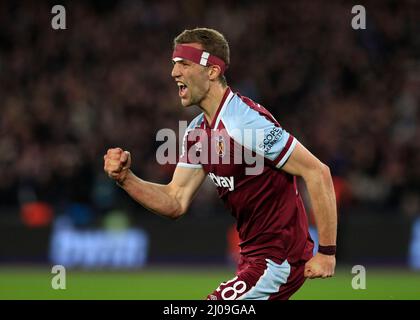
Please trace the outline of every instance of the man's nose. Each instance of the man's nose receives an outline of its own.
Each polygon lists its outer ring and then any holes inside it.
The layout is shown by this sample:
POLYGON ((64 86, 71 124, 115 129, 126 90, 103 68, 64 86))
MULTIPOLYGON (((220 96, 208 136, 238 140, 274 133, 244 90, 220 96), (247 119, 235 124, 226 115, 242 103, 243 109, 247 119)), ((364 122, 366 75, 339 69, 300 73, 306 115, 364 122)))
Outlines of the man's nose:
POLYGON ((175 62, 173 65, 172 72, 171 71, 171 76, 174 78, 179 77, 181 75, 180 71, 179 64, 175 62))

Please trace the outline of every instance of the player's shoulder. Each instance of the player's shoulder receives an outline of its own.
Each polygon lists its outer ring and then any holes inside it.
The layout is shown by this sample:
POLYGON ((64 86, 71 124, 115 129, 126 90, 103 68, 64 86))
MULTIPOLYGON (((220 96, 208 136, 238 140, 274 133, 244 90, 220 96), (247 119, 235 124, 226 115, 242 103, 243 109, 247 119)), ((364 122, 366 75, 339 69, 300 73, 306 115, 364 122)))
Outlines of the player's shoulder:
POLYGON ((248 97, 244 96, 237 92, 235 92, 227 107, 222 116, 223 122, 229 126, 229 124, 236 127, 240 127, 244 125, 262 121, 263 120, 268 121, 278 125, 277 121, 275 119, 269 111, 263 106, 257 102, 248 97))
POLYGON ((200 113, 200 114, 196 116, 193 120, 189 122, 185 131, 184 132, 184 139, 187 139, 187 137, 195 132, 197 131, 195 130, 200 130, 204 121, 204 113, 200 113))
POLYGON ((195 117, 189 124, 187 129, 191 130, 200 128, 202 124, 204 121, 204 113, 201 113, 195 117))

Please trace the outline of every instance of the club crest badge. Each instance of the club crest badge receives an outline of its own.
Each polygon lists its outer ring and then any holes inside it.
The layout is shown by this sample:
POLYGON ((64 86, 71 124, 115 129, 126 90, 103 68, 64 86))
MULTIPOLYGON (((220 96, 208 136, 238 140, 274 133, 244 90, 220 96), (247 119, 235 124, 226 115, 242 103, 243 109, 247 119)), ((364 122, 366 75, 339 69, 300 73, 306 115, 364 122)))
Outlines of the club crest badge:
POLYGON ((223 157, 225 154, 225 142, 223 137, 222 136, 218 136, 215 141, 216 153, 219 157, 223 157))

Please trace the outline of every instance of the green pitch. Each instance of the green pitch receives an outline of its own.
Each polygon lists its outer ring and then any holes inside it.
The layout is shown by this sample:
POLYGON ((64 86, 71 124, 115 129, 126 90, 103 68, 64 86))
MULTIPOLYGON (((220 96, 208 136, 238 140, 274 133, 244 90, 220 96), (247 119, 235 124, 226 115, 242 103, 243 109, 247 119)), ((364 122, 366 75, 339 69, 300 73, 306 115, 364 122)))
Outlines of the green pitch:
MULTIPOLYGON (((142 300, 169 299, 194 299, 201 300, 222 282, 233 277, 233 269, 193 269, 189 268, 153 269, 149 268, 130 272, 105 272, 66 270, 66 290, 54 290, 51 286, 51 281, 54 276, 49 268, 0 268, 0 299, 138 299, 142 300)), ((293 299, 340 299, 356 299, 360 300, 371 299, 384 299, 388 300, 399 299, 415 299, 420 300, 420 273, 416 273, 402 270, 380 269, 367 268, 366 277, 366 289, 354 290, 351 285, 353 275, 350 267, 338 269, 334 278, 324 279, 307 280, 301 290, 293 296, 293 299)))

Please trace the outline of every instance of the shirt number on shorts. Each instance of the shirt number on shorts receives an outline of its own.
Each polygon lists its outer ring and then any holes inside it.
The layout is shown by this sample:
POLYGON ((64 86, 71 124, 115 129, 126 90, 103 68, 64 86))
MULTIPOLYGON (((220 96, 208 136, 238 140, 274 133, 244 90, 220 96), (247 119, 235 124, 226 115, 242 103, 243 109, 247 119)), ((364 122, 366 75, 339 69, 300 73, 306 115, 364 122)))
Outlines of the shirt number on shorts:
MULTIPOLYGON (((239 295, 246 291, 246 283, 243 281, 237 281, 231 286, 224 288, 221 292, 221 296, 223 300, 235 300, 237 297, 239 295), (228 292, 233 292, 230 296, 226 296, 228 292)), ((239 277, 235 277, 235 278, 227 282, 221 284, 225 285, 234 281, 239 277)), ((216 290, 220 292, 220 287, 216 290)))

